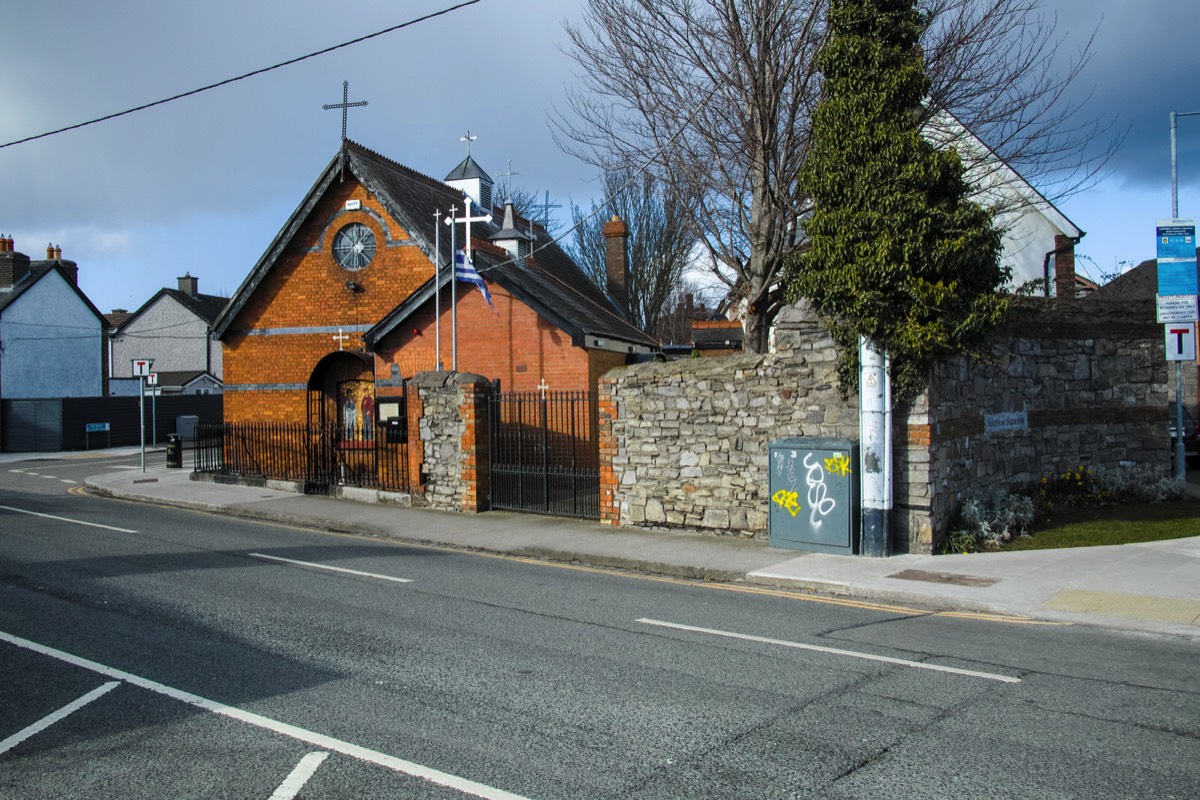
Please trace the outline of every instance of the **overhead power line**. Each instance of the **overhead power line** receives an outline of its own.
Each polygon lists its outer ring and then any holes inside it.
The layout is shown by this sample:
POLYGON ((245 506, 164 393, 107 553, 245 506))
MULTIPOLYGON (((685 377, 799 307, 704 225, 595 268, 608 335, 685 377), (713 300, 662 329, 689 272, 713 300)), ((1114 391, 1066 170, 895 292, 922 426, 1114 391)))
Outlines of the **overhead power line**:
POLYGON ((1 149, 33 141, 89 126, 179 100, 291 65, 372 39, 405 28, 439 17, 478 3, 483 0, 466 0, 455 5, 355 39, 218 82, 146 104, 73 125, 17 140, 0 145, 1 149))

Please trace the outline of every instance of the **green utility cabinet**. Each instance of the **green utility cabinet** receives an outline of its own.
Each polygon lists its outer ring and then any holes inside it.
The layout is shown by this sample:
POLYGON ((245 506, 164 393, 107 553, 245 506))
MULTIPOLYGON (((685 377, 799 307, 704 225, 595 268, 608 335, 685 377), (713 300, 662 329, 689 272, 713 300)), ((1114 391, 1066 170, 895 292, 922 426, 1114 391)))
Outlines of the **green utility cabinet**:
POLYGON ((770 462, 769 485, 770 496, 769 527, 769 544, 775 547, 848 555, 857 554, 859 546, 860 504, 858 470, 858 445, 847 439, 798 437, 773 441, 769 447, 770 462))

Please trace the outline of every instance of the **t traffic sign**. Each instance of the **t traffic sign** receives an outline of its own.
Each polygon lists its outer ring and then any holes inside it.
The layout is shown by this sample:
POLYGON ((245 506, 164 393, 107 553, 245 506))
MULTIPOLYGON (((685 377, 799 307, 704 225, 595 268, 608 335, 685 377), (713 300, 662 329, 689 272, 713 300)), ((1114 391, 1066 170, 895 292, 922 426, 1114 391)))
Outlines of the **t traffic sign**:
POLYGON ((1171 361, 1196 361, 1195 323, 1174 323, 1164 325, 1166 360, 1171 361))

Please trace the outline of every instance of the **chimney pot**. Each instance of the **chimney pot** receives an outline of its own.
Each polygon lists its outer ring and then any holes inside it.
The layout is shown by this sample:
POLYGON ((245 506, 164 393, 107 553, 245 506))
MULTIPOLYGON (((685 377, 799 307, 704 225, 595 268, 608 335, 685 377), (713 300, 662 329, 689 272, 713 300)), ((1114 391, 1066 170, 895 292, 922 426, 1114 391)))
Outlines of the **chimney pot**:
POLYGON ((53 244, 48 244, 46 250, 46 256, 47 260, 54 260, 54 249, 53 244))
POLYGON ((61 259, 62 251, 61 247, 57 243, 54 248, 54 259, 58 260, 61 259))

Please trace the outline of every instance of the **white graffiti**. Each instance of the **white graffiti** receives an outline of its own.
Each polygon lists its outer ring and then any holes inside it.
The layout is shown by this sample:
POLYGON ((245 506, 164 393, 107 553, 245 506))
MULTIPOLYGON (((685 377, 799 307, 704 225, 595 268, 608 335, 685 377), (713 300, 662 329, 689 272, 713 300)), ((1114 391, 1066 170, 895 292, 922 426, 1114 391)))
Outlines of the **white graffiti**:
POLYGON ((814 458, 814 453, 810 452, 805 455, 804 464, 807 470, 806 479, 808 490, 807 498, 810 509, 810 524, 813 530, 820 530, 826 517, 835 509, 836 505, 834 498, 828 496, 828 489, 825 483, 825 472, 819 460, 809 461, 814 458))

